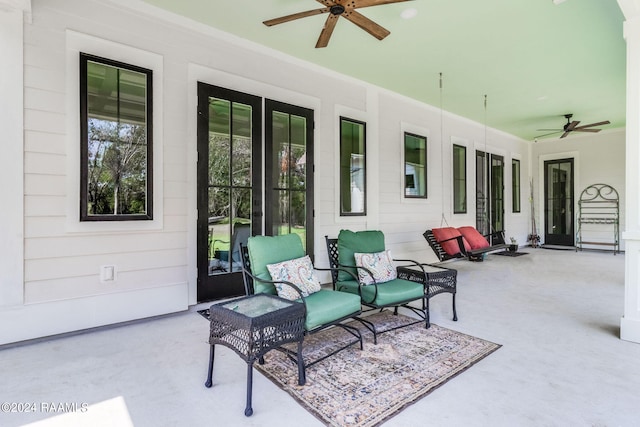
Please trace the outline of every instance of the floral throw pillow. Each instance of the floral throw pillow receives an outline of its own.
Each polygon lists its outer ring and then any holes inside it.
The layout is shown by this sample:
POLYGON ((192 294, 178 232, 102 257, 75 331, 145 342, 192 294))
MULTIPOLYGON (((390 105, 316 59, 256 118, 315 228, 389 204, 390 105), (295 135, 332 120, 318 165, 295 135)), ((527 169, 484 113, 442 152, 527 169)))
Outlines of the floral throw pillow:
POLYGON ((375 283, 382 283, 393 280, 397 278, 397 272, 392 262, 392 258, 389 250, 376 253, 355 253, 354 255, 357 266, 361 266, 366 268, 373 274, 373 278, 364 269, 358 269, 358 275, 360 282, 364 285, 368 285, 373 284, 375 278, 375 283))
MULTIPOLYGON (((302 292, 304 297, 321 290, 321 284, 315 273, 312 263, 308 255, 303 257, 274 264, 268 264, 267 268, 271 276, 273 281, 287 281, 292 283, 298 287, 302 292)), ((276 290, 280 297, 291 300, 296 300, 300 298, 298 293, 290 286, 284 283, 275 283, 276 290)))

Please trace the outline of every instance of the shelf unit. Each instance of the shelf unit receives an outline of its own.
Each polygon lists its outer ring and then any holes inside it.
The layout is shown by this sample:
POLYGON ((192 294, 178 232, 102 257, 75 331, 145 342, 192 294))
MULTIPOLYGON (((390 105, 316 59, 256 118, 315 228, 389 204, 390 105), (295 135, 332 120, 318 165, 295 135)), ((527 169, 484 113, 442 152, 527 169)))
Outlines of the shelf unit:
POLYGON ((582 191, 578 204, 576 243, 576 250, 582 250, 584 245, 601 245, 613 247, 613 251, 614 255, 620 251, 619 239, 619 194, 614 188, 606 184, 594 184, 587 187, 582 191), (604 240, 584 240, 583 234, 592 235, 592 239, 594 235, 600 234, 604 236, 606 234, 612 237, 604 240))

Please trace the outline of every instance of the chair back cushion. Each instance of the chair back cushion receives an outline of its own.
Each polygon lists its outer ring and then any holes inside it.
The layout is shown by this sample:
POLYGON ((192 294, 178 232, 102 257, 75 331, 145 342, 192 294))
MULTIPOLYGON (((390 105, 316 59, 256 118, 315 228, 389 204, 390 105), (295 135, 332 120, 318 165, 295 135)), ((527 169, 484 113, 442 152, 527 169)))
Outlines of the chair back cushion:
MULTIPOLYGON (((355 232, 348 230, 340 230, 338 237, 338 255, 339 263, 344 266, 356 266, 354 253, 375 253, 385 251, 384 234, 380 231, 361 231, 355 232)), ((342 270, 338 274, 338 280, 353 280, 352 276, 342 270)), ((354 275, 358 275, 357 269, 350 269, 354 275)))
POLYGON ((490 245, 486 238, 481 234, 472 226, 464 226, 457 229, 464 238, 469 244, 472 250, 480 249, 485 248, 490 246, 490 245))
MULTIPOLYGON (((458 240, 454 238, 462 236, 462 234, 456 228, 452 227, 444 227, 442 228, 433 228, 432 231, 434 236, 436 240, 442 247, 445 252, 450 256, 454 256, 458 255, 461 251, 458 240)), ((471 248, 466 241, 463 240, 465 250, 470 250, 471 248)))
MULTIPOLYGON (((267 267, 268 264, 276 264, 285 261, 303 257, 306 255, 300 237, 295 234, 289 234, 278 236, 254 236, 249 238, 247 245, 251 266, 252 274, 261 279, 271 281, 272 279, 267 267)), ((265 292, 267 293, 276 294, 275 286, 271 284, 265 284, 258 281, 254 281, 254 293, 260 293, 265 292)))

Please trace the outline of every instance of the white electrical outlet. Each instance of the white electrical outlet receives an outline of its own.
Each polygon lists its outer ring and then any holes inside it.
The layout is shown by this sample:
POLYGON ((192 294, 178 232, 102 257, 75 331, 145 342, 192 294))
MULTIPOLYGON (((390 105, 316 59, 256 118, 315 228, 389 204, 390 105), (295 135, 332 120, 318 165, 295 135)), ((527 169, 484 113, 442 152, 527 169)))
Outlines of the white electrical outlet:
POLYGON ((114 265, 102 265, 100 271, 100 281, 102 282, 106 282, 115 281, 116 279, 116 269, 114 265))

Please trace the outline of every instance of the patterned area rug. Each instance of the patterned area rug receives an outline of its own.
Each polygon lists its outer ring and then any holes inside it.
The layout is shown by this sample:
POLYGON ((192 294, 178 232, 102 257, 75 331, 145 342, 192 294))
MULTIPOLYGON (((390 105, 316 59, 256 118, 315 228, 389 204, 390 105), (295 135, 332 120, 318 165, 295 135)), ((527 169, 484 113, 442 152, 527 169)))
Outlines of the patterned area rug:
MULTIPOLYGON (((297 386, 297 366, 280 351, 271 351, 265 357, 265 365, 254 364, 256 368, 293 397, 304 407, 327 425, 362 427, 377 426, 447 381, 498 349, 499 345, 432 324, 427 330, 422 322, 414 325, 388 332, 378 337, 378 344, 374 346, 371 333, 365 332, 364 350, 360 351, 357 344, 307 369, 305 386, 297 386)), ((335 347, 341 342, 354 338, 341 328, 331 329, 305 337, 303 354, 306 360, 314 360, 327 352, 327 347, 335 347)), ((381 331, 414 319, 400 315, 394 316, 389 310, 368 317, 381 331)))

